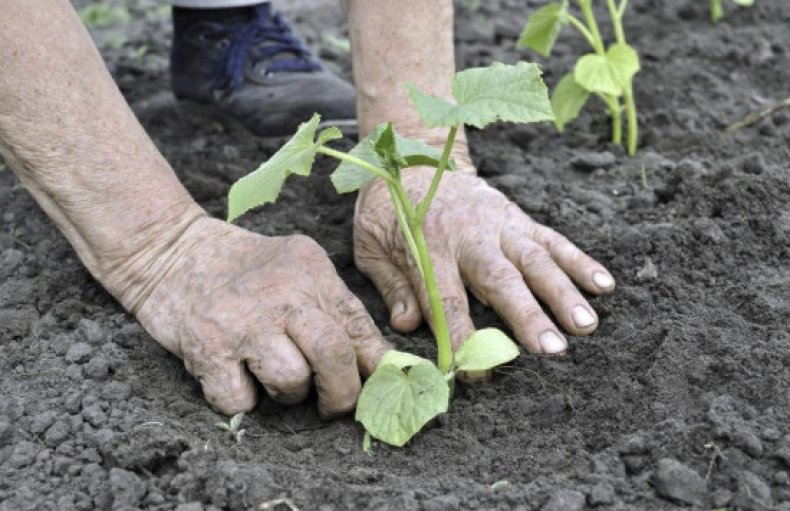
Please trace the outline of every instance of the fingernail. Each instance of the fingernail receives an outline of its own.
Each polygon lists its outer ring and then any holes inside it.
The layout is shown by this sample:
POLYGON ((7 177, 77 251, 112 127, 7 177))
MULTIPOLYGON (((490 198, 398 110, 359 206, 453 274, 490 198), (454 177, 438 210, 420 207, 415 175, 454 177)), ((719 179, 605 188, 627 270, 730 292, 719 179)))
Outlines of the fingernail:
POLYGON ((539 342, 544 353, 558 353, 563 352, 567 349, 567 345, 566 341, 553 331, 549 330, 539 335, 539 342))
POLYGON ((599 288, 603 289, 607 289, 611 288, 614 284, 614 279, 609 275, 605 273, 601 272, 595 272, 593 275, 593 281, 599 288))
POLYGON ((393 307, 391 314, 391 318, 394 319, 402 314, 406 311, 406 307, 404 303, 402 302, 397 302, 393 307))
POLYGON ((578 328, 585 328, 593 325, 596 321, 594 317, 585 307, 581 305, 577 305, 572 311, 572 315, 574 322, 578 328))

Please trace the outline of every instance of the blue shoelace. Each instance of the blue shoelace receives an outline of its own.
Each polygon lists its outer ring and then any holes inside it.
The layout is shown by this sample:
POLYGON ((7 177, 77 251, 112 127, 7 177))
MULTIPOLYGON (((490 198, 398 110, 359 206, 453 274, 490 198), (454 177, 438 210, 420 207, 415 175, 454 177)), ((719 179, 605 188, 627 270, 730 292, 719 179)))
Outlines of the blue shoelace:
POLYGON ((287 72, 308 72, 321 69, 321 65, 314 57, 311 51, 305 47, 279 13, 273 11, 268 2, 255 7, 252 19, 244 24, 234 24, 205 22, 204 26, 210 31, 212 36, 228 40, 229 44, 224 67, 216 80, 218 87, 228 86, 234 91, 242 85, 248 58, 252 66, 276 56, 289 54, 292 56, 274 59, 266 68, 266 73, 287 72))

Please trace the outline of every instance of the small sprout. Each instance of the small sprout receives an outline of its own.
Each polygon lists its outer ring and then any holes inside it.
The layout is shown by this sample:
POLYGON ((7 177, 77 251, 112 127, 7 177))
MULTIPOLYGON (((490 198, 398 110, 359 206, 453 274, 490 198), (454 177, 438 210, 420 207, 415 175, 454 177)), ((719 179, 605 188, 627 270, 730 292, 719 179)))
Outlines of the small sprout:
POLYGON ((606 0, 616 42, 607 47, 602 38, 592 7, 592 0, 576 0, 582 14, 581 19, 572 13, 567 0, 558 0, 538 9, 528 20, 517 43, 518 47, 526 47, 545 57, 549 56, 562 29, 570 23, 585 38, 594 51, 581 56, 577 61, 573 70, 558 82, 551 96, 551 103, 558 131, 562 132, 567 123, 576 119, 591 95, 598 96, 607 106, 612 122, 612 142, 622 144, 622 112, 626 112, 627 132, 626 147, 629 155, 635 154, 638 141, 638 121, 632 83, 633 77, 641 69, 637 51, 626 42, 622 21, 629 0, 606 0))
POLYGON ((232 417, 228 422, 219 422, 215 423, 216 427, 230 433, 234 438, 237 444, 241 443, 243 438, 246 434, 246 429, 240 428, 242 422, 244 417, 244 412, 240 412, 232 417))
POLYGON ((144 58, 147 53, 149 48, 146 44, 143 44, 138 47, 134 50, 133 57, 134 60, 139 62, 140 61, 144 58))
POLYGON ((328 33, 323 36, 322 41, 325 46, 334 50, 338 53, 343 54, 349 54, 351 50, 350 43, 348 38, 341 37, 328 33))
POLYGON ((455 170, 455 164, 450 157, 457 133, 465 124, 481 128, 498 121, 521 123, 554 120, 554 114, 539 68, 534 64, 522 62, 515 65, 494 64, 485 68, 474 68, 457 73, 452 82, 453 101, 427 94, 409 83, 408 91, 417 112, 428 127, 448 127, 449 133, 441 152, 423 142, 398 136, 391 123, 381 124, 348 153, 333 149, 326 144, 342 136, 335 127, 316 133, 321 119, 317 114, 300 126, 290 141, 256 170, 236 182, 231 188, 228 198, 228 221, 232 221, 250 209, 276 200, 287 177, 292 174, 306 176, 310 174, 316 155, 321 154, 338 159, 341 163, 330 177, 338 193, 355 192, 376 178, 384 181, 389 189, 400 229, 416 266, 420 271, 429 301, 431 318, 437 345, 437 363, 411 354, 392 350, 385 354, 363 387, 358 400, 355 419, 366 428, 362 449, 369 454, 372 438, 397 446, 403 446, 427 423, 448 409, 453 382, 458 371, 486 371, 516 358, 520 352, 514 342, 501 331, 491 328, 475 331, 453 355, 448 326, 423 228, 424 221, 444 173, 455 170), (402 170, 413 167, 433 168, 433 179, 423 199, 413 203, 401 181, 402 170))
POLYGON ((705 481, 709 480, 717 460, 720 459, 724 460, 726 458, 721 449, 715 442, 712 441, 704 445, 704 448, 711 451, 711 458, 709 464, 708 470, 706 474, 705 481))
POLYGON ((96 3, 91 3, 78 10, 77 14, 85 26, 89 28, 98 28, 110 26, 115 24, 129 21, 131 17, 128 8, 121 6, 112 6, 109 2, 103 1, 96 3))
MULTIPOLYGON (((723 17, 724 13, 723 11, 722 0, 711 0, 711 19, 714 23, 719 21, 723 17)), ((735 4, 742 7, 749 7, 753 5, 755 0, 730 0, 735 4)))

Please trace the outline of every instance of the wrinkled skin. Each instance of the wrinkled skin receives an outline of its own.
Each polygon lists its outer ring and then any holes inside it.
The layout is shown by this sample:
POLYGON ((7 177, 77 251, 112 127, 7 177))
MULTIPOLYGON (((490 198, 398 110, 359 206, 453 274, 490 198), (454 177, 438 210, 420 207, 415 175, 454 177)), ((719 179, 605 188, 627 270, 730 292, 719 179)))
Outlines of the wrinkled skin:
MULTIPOLYGON (((564 329, 575 335, 590 334, 597 326, 597 316, 571 280, 591 294, 611 292, 616 284, 604 267, 589 257, 558 233, 535 222, 502 194, 474 175, 474 169, 467 164, 455 172, 445 174, 425 221, 424 228, 448 319, 454 348, 458 347, 474 330, 464 286, 468 287, 480 301, 492 307, 509 326, 521 344, 532 353, 562 353, 567 347, 567 341, 541 308, 536 297, 545 302, 564 329)), ((394 216, 389 194, 383 183, 374 183, 359 196, 355 226, 355 255, 358 267, 373 280, 389 307, 393 329, 408 332, 418 327, 423 318, 430 318, 427 295, 394 216)), ((433 169, 411 169, 403 179, 413 203, 422 198, 433 176, 433 169)))
POLYGON ((389 348, 361 303, 345 286, 322 248, 306 236, 264 237, 214 219, 202 218, 185 233, 179 243, 180 256, 137 312, 137 317, 152 336, 171 352, 183 359, 186 369, 201 382, 206 399, 212 406, 229 415, 254 408, 257 400, 255 376, 274 400, 286 404, 298 403, 308 394, 312 371, 319 396, 319 411, 325 418, 353 410, 361 387, 360 374, 370 374, 381 355, 389 348))

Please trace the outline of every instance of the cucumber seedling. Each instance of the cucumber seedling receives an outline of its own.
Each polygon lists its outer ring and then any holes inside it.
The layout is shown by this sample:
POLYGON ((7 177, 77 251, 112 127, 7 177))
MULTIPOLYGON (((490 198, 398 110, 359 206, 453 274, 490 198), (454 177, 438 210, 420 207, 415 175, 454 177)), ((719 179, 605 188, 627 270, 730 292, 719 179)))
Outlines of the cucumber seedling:
POLYGON ((411 256, 426 288, 437 349, 437 364, 409 353, 392 350, 385 354, 374 372, 365 382, 357 403, 356 418, 366 429, 366 442, 369 446, 369 435, 392 445, 402 446, 429 421, 447 410, 455 375, 459 371, 484 371, 517 358, 519 351, 514 342, 500 330, 489 328, 475 331, 453 354, 447 320, 423 228, 423 224, 444 173, 456 169, 451 154, 458 130, 466 124, 480 128, 497 121, 534 122, 554 119, 546 88, 537 65, 521 62, 515 65, 494 64, 488 67, 469 69, 455 74, 452 83, 454 102, 422 92, 414 84, 408 84, 408 91, 416 111, 428 127, 449 127, 447 138, 441 152, 421 141, 400 137, 389 123, 381 124, 347 153, 329 147, 326 143, 342 137, 339 130, 333 126, 316 134, 320 119, 317 114, 301 125, 291 140, 256 170, 236 182, 228 193, 228 221, 232 221, 249 209, 276 200, 285 180, 290 174, 309 175, 317 154, 327 155, 341 161, 330 177, 336 190, 340 194, 357 191, 374 179, 381 179, 388 187, 399 226, 411 256), (412 167, 433 168, 433 178, 422 200, 413 203, 401 181, 402 171, 412 167))
POLYGON ((561 0, 546 5, 530 16, 517 42, 518 47, 526 47, 546 57, 550 55, 559 33, 568 23, 577 29, 592 47, 593 52, 581 56, 577 61, 572 72, 568 73, 559 81, 551 95, 551 104, 555 114, 555 124, 560 133, 566 124, 577 117, 591 94, 600 97, 607 106, 612 122, 612 142, 622 144, 622 112, 625 111, 627 122, 626 148, 629 155, 635 154, 638 141, 638 119, 632 84, 633 77, 641 69, 637 51, 627 43, 622 23, 628 0, 606 0, 607 5, 616 41, 607 48, 600 34, 599 27, 592 9, 592 0, 576 0, 582 15, 582 20, 572 13, 567 0, 561 0))
POLYGON ((244 417, 244 412, 240 412, 230 418, 228 422, 219 422, 215 423, 216 427, 228 432, 235 440, 237 444, 240 444, 246 433, 246 429, 240 427, 244 417))
MULTIPOLYGON (((724 13, 723 11, 722 0, 711 0, 711 18, 713 22, 717 22, 723 17, 724 13)), ((745 7, 749 7, 754 4, 754 0, 730 0, 734 3, 739 6, 745 7)))

